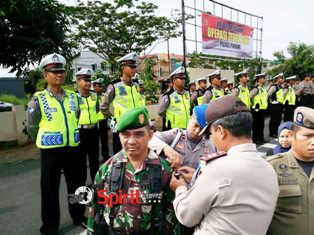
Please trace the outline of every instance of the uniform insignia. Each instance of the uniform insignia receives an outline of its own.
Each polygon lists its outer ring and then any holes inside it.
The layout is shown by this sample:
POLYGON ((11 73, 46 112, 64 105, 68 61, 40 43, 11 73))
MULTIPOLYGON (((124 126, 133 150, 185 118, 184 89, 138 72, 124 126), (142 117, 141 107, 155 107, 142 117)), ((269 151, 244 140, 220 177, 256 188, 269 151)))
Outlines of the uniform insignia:
POLYGON ((145 119, 143 114, 140 114, 138 117, 139 123, 142 124, 143 124, 145 120, 143 119, 145 119))
POLYGON ((58 56, 59 55, 54 54, 52 58, 52 61, 55 62, 59 62, 60 60, 58 56))
POLYGON ((32 107, 29 107, 28 110, 29 115, 30 114, 36 110, 32 107))
POLYGON ((178 96, 174 96, 174 99, 175 103, 179 103, 180 101, 179 97, 178 96))
POLYGON ((124 86, 120 86, 118 87, 119 91, 119 95, 127 95, 126 91, 124 86))
POLYGON ((218 152, 210 154, 206 156, 200 158, 200 160, 205 161, 206 163, 214 159, 222 157, 227 155, 227 153, 222 151, 218 151, 218 152))
POLYGON ((294 175, 290 172, 286 172, 288 171, 288 166, 286 164, 282 163, 279 165, 279 170, 278 174, 279 176, 288 177, 294 175))
POLYGON ((303 116, 302 112, 298 112, 296 116, 296 121, 299 125, 303 125, 304 114, 303 116))
POLYGON ((95 95, 91 95, 91 99, 92 101, 96 101, 97 100, 97 96, 95 95))

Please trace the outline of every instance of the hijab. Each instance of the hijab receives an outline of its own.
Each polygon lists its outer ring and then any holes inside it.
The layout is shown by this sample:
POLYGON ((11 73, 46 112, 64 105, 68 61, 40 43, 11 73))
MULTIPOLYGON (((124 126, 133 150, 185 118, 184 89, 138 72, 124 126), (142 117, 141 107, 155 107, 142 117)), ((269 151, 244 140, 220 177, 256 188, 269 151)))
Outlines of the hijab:
POLYGON ((288 121, 290 122, 285 122, 281 124, 278 128, 278 142, 276 146, 273 150, 273 154, 283 153, 289 151, 291 147, 291 146, 287 148, 282 147, 279 143, 279 140, 280 134, 282 131, 282 130, 286 129, 291 130, 292 126, 292 122, 288 121))

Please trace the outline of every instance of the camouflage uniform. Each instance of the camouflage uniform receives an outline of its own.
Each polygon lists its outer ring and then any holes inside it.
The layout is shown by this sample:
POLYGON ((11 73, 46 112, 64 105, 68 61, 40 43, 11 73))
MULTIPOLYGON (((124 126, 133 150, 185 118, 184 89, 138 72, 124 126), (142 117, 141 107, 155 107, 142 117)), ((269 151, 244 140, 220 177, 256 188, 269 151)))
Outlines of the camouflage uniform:
MULTIPOLYGON (((96 176, 94 184, 97 185, 104 185, 103 189, 108 190, 109 192, 110 174, 112 169, 112 165, 117 162, 125 162, 125 168, 122 186, 123 193, 130 193, 136 190, 140 190, 140 204, 130 203, 130 198, 128 198, 126 204, 120 204, 115 207, 116 211, 112 228, 113 231, 119 234, 129 234, 143 231, 148 234, 159 234, 159 231, 152 232, 150 229, 155 218, 161 215, 167 232, 162 234, 174 234, 174 227, 178 224, 173 210, 172 201, 174 198, 174 194, 170 191, 169 184, 171 176, 171 169, 169 165, 165 160, 161 159, 152 151, 149 152, 146 161, 144 161, 141 168, 135 171, 132 165, 128 160, 125 151, 122 150, 111 158, 101 166, 99 171, 96 176), (145 195, 149 194, 150 184, 150 179, 149 168, 147 164, 154 164, 161 165, 162 185, 162 198, 161 203, 153 203, 145 202, 145 195)), ((100 205, 94 197, 92 205, 89 210, 88 225, 88 231, 93 232, 95 217, 103 205, 104 210, 103 214, 106 224, 109 225, 110 221, 109 216, 111 208, 109 208, 108 204, 100 205)))

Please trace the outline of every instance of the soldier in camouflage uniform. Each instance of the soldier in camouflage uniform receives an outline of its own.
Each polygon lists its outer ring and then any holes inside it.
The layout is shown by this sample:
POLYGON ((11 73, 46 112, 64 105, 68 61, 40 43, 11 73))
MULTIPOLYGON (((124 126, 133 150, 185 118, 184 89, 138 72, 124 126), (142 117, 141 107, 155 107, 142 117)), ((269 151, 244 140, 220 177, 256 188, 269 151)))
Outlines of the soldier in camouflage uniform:
POLYGON ((169 188, 169 182, 171 175, 171 169, 167 161, 158 157, 154 152, 148 149, 148 141, 153 137, 153 131, 149 129, 148 113, 145 108, 136 108, 125 112, 118 123, 117 128, 120 133, 120 138, 123 148, 120 152, 115 155, 102 165, 95 179, 94 185, 100 189, 112 192, 111 185, 116 183, 121 185, 118 192, 120 193, 137 195, 135 202, 132 196, 126 199, 125 202, 110 207, 108 203, 102 205, 98 203, 103 198, 94 197, 92 205, 90 208, 88 222, 88 231, 92 234, 134 234, 138 235, 143 234, 173 234, 175 225, 177 225, 172 206, 172 202, 174 195, 169 188), (100 220, 104 221, 107 230, 100 233, 96 232, 100 220), (115 181, 115 170, 118 163, 123 170, 120 170, 120 182, 115 181), (153 194, 158 197, 152 198, 153 194), (151 185, 154 180, 154 186, 151 185))

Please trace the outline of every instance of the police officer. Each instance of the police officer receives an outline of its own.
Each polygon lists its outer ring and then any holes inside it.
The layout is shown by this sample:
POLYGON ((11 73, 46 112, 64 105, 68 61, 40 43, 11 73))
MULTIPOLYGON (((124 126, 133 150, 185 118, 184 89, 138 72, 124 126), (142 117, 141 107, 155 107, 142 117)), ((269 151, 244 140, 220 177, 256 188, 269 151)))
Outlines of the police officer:
POLYGON ((144 84, 143 80, 139 79, 138 80, 139 90, 141 102, 143 107, 144 105, 145 107, 146 102, 146 98, 144 92, 144 84))
POLYGON ((201 158, 202 164, 200 168, 195 172, 192 182, 192 186, 188 191, 187 184, 182 176, 178 179, 173 175, 169 186, 175 191, 176 195, 175 199, 173 203, 176 215, 179 221, 184 225, 189 227, 195 226, 195 234, 199 235, 204 234, 241 234, 246 235, 257 234, 264 235, 270 223, 276 203, 277 197, 279 192, 275 172, 265 160, 259 157, 255 146, 251 141, 251 133, 252 119, 249 108, 241 101, 233 95, 227 95, 209 103, 206 112, 206 125, 203 131, 207 131, 208 127, 212 137, 213 143, 220 152, 201 158))
POLYGON ((304 77, 303 81, 299 84, 299 94, 298 94, 301 99, 301 106, 305 106, 308 107, 313 108, 313 104, 312 95, 314 91, 314 87, 312 82, 311 79, 311 74, 306 74, 304 77))
POLYGON ((221 81, 221 87, 224 92, 224 96, 225 95, 231 94, 231 93, 228 88, 228 79, 226 78, 222 78, 221 81))
POLYGON ((204 95, 203 102, 204 104, 223 96, 224 96, 224 92, 221 88, 221 76, 220 71, 219 69, 207 75, 208 78, 211 85, 208 88, 204 95))
POLYGON ((281 234, 290 235, 295 234, 310 235, 314 234, 314 226, 313 222, 314 214, 314 183, 313 176, 314 154, 314 110, 307 107, 297 107, 294 113, 293 124, 292 129, 294 133, 292 138, 292 145, 290 151, 267 158, 267 160, 274 168, 277 174, 279 187, 280 191, 274 215, 269 229, 268 234, 281 234))
POLYGON ((185 83, 186 79, 186 76, 184 67, 180 67, 174 71, 170 75, 173 85, 173 89, 166 93, 160 98, 158 106, 158 112, 157 110, 158 115, 165 119, 165 129, 168 130, 172 128, 181 128, 186 129, 190 115, 190 97, 189 92, 184 90, 185 83))
MULTIPOLYGON (((88 224, 88 230, 92 233, 96 230, 100 220, 104 220, 107 230, 102 234, 130 234, 145 235, 174 234, 173 230, 176 220, 173 213, 172 203, 173 197, 169 188, 169 182, 171 175, 171 169, 167 161, 158 157, 155 152, 148 149, 148 141, 153 137, 153 132, 150 128, 149 123, 148 111, 144 107, 131 109, 125 112, 119 120, 117 127, 123 148, 120 152, 115 155, 102 165, 95 179, 94 186, 100 186, 96 189, 106 190, 102 197, 95 197, 89 213, 88 224), (106 202, 104 195, 109 197, 109 193, 119 195, 124 199, 115 200, 116 204, 110 205, 110 200, 106 202), (127 194, 134 196, 124 197, 127 194), (102 201, 105 204, 101 205, 102 201)), ((100 195, 96 191, 95 195, 100 195)))
POLYGON ((99 137, 97 124, 98 122, 98 118, 97 114, 99 111, 99 100, 97 94, 93 91, 90 90, 91 86, 92 69, 82 69, 75 74, 77 81, 78 87, 77 94, 79 102, 80 110, 81 112, 78 125, 80 136, 80 157, 82 160, 85 171, 82 173, 86 182, 87 176, 87 170, 86 159, 88 156, 89 163, 91 180, 93 181, 96 173, 99 168, 99 137))
POLYGON ((270 110, 269 108, 270 113, 269 132, 269 136, 277 138, 277 131, 282 119, 283 107, 284 98, 283 93, 284 76, 283 73, 277 74, 274 78, 275 83, 272 85, 268 92, 268 97, 270 100, 270 110))
MULTIPOLYGON (((41 172, 41 211, 42 225, 40 229, 41 234, 56 234, 60 223, 59 191, 61 172, 63 170, 66 182, 68 194, 73 194, 78 187, 84 184, 83 178, 81 176, 81 164, 78 154, 79 135, 78 128, 79 107, 77 97, 74 92, 62 89, 65 79, 65 67, 66 62, 65 58, 61 55, 55 53, 44 57, 40 63, 39 67, 43 72, 44 77, 48 84, 47 89, 35 93, 28 105, 27 120, 28 118, 27 126, 28 132, 32 138, 36 140, 36 145, 40 150, 41 172)), ((84 217, 85 207, 79 203, 73 204, 69 204, 69 211, 74 223, 78 225, 82 223, 86 223, 86 218, 84 217)))
MULTIPOLYGON (((109 158, 108 136, 108 125, 107 120, 100 110, 97 114, 98 120, 98 122, 99 136, 101 144, 101 153, 103 160, 103 162, 107 161, 109 158)), ((98 97, 99 103, 100 104, 102 103, 104 99, 103 86, 103 81, 105 81, 101 78, 100 78, 98 79, 97 79, 92 82, 93 84, 94 91, 95 91, 98 97)))
POLYGON ((246 69, 242 71, 235 74, 236 77, 237 75, 238 82, 239 82, 232 91, 232 94, 242 100, 243 103, 249 108, 250 108, 250 93, 247 86, 248 82, 248 72, 246 69))
POLYGON ((188 85, 188 89, 189 89, 190 96, 192 96, 192 95, 196 90, 196 85, 195 81, 190 81, 188 85))
POLYGON ((296 75, 295 75, 287 78, 286 79, 287 85, 284 89, 283 94, 284 92, 284 122, 291 121, 293 120, 293 114, 296 107, 296 93, 294 88, 296 77, 296 75))
POLYGON ((206 91, 207 82, 207 78, 205 77, 204 77, 197 79, 197 80, 199 88, 194 92, 192 94, 191 99, 191 103, 195 106, 202 104, 203 97, 206 91))
POLYGON ((153 137, 149 144, 149 148, 154 151, 159 155, 162 155, 167 158, 170 162, 172 167, 184 166, 188 166, 196 169, 200 161, 200 157, 205 156, 211 153, 215 152, 215 147, 211 143, 206 135, 199 135, 200 131, 204 128, 206 124, 205 117, 205 112, 208 104, 202 104, 195 107, 191 116, 186 130, 176 128, 168 131, 162 132, 156 132, 153 137), (171 164, 178 159, 178 165, 171 164))
POLYGON ((260 73, 262 74, 256 74, 254 77, 254 81, 252 82, 256 82, 255 86, 253 88, 250 93, 250 98, 252 101, 252 105, 251 110, 253 121, 252 129, 253 135, 253 142, 257 144, 263 144, 264 142, 264 123, 266 110, 268 106, 268 101, 267 92, 265 88, 265 84, 266 80, 265 78, 266 74, 264 73, 260 73))
POLYGON ((138 84, 133 82, 131 78, 135 76, 138 60, 138 55, 135 53, 129 53, 117 61, 120 63, 122 73, 122 77, 114 81, 108 85, 107 90, 105 94, 103 103, 102 103, 100 108, 105 117, 112 117, 109 108, 112 103, 113 109, 113 116, 111 124, 111 128, 113 132, 113 152, 116 153, 120 151, 122 147, 120 142, 119 135, 116 130, 116 122, 118 122, 122 114, 128 110, 137 107, 142 107, 143 104, 140 98, 140 94, 138 91, 138 84))

